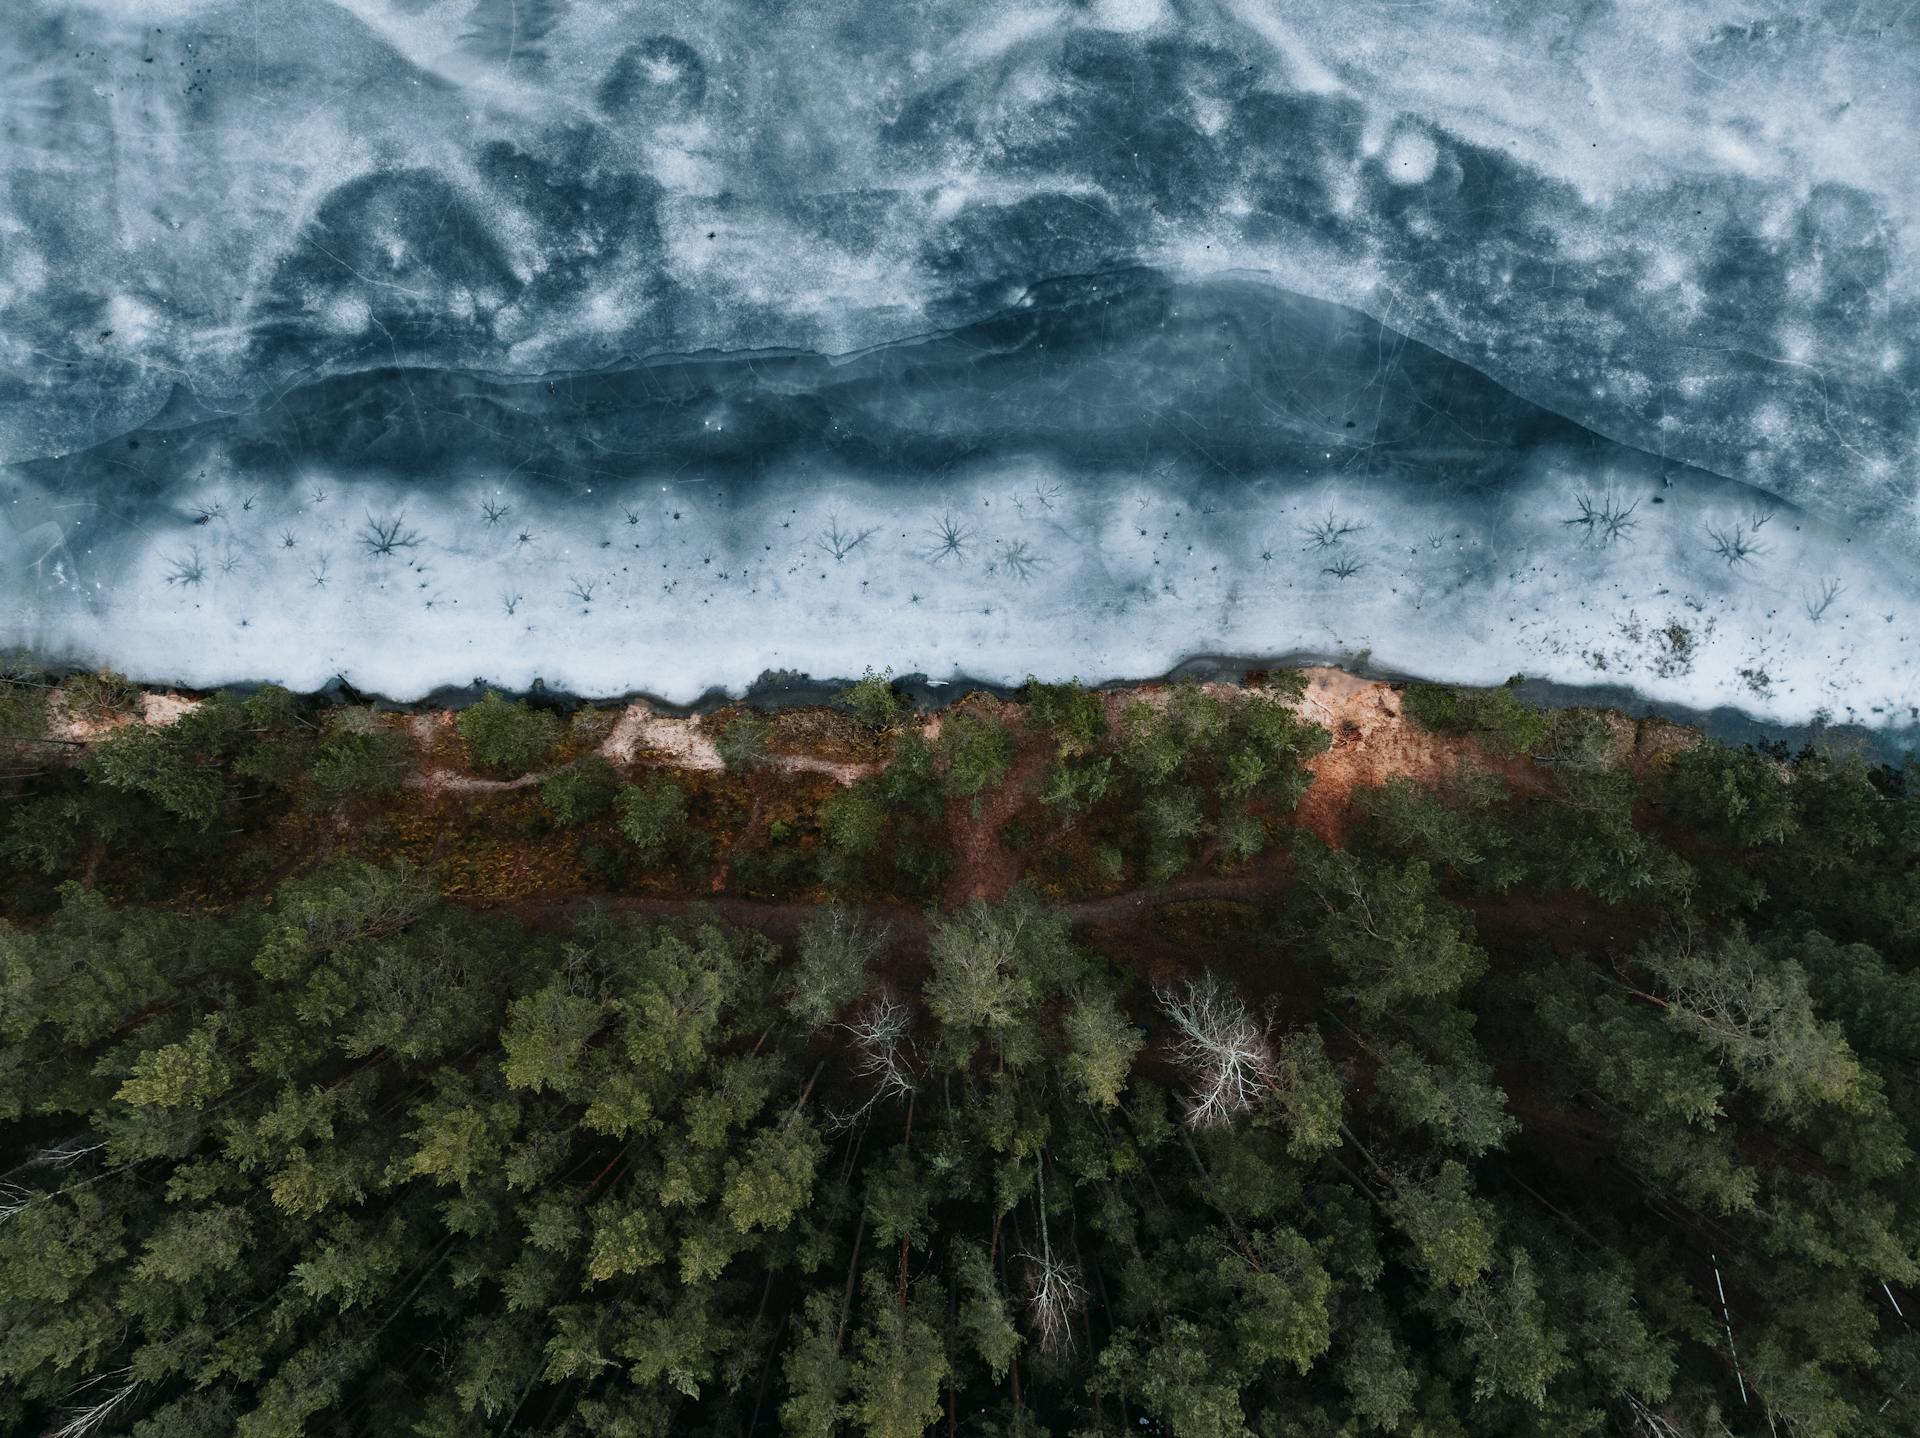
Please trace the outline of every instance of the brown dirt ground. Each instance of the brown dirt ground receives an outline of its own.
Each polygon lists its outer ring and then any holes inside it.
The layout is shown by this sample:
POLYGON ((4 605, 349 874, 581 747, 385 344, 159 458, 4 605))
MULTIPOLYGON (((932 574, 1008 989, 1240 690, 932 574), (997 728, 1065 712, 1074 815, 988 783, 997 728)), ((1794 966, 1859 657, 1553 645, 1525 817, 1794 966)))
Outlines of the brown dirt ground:
POLYGON ((1318 667, 1307 670, 1308 687, 1299 707, 1304 716, 1328 730, 1333 747, 1308 763, 1315 780, 1297 812, 1297 822, 1331 845, 1341 842, 1352 820, 1351 796, 1356 788, 1375 787, 1398 775, 1428 786, 1437 785, 1464 760, 1493 764, 1471 741, 1442 737, 1421 730, 1403 716, 1400 693, 1390 684, 1366 680, 1337 669, 1318 667))

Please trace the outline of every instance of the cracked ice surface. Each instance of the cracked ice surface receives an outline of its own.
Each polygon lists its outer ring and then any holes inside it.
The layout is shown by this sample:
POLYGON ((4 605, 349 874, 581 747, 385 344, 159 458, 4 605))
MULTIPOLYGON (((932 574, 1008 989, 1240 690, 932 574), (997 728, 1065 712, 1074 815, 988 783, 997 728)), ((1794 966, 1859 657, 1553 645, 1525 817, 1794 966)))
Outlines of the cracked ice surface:
POLYGON ((1919 355, 1915 271, 1920 10, 1898 5, 1309 5, 1119 0, 1083 5, 645 5, 572 0, 32 2, 0 20, 0 637, 181 681, 349 679, 399 697, 474 677, 686 696, 772 668, 1142 676, 1195 652, 1354 652, 1429 676, 1617 682, 1674 702, 1889 724, 1913 719, 1919 355))

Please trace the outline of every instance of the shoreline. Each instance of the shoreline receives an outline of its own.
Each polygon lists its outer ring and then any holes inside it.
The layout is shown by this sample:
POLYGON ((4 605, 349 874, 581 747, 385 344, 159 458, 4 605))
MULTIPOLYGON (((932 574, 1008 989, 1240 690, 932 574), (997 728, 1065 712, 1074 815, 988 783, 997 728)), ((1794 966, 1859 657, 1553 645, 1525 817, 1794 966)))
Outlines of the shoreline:
MULTIPOLYGON (((380 711, 413 715, 456 712, 480 701, 489 690, 567 715, 585 709, 617 709, 640 703, 662 718, 698 718, 740 705, 769 713, 827 706, 860 675, 818 677, 797 671, 767 670, 739 691, 713 685, 692 701, 675 701, 641 687, 599 696, 548 686, 538 676, 525 688, 487 681, 482 675, 469 685, 435 687, 416 699, 396 700, 337 676, 317 689, 292 691, 304 698, 370 705, 380 711)), ((1591 709, 1633 719, 1656 718, 1732 745, 1773 745, 1857 754, 1871 762, 1898 766, 1908 754, 1920 754, 1920 723, 1877 727, 1828 721, 1789 723, 1765 720, 1729 704, 1703 709, 1649 697, 1627 685, 1578 685, 1522 675, 1517 693, 1542 709, 1591 709)), ((1080 680, 1096 692, 1150 691, 1184 680, 1241 684, 1251 675, 1282 669, 1331 669, 1367 682, 1397 686, 1430 683, 1482 688, 1375 664, 1368 655, 1295 650, 1272 656, 1197 653, 1157 675, 1080 680)), ((891 676, 892 684, 918 714, 938 714, 976 692, 1004 700, 1017 697, 1023 686, 958 674, 941 680, 918 672, 891 676)), ((197 698, 220 691, 252 692, 275 681, 257 680, 200 686, 125 674, 143 692, 197 698)), ((54 683, 99 670, 78 661, 29 658, 54 683)))

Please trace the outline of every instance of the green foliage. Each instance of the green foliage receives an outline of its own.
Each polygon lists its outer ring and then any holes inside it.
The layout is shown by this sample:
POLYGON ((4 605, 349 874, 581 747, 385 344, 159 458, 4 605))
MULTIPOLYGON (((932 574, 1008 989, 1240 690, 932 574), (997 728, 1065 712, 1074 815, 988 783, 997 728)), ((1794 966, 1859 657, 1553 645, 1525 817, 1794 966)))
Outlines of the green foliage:
POLYGON ((95 722, 102 722, 139 715, 142 705, 142 692, 137 685, 110 669, 103 668, 97 671, 76 676, 67 683, 63 697, 65 710, 73 716, 95 722))
POLYGON ((893 686, 890 670, 878 673, 869 665, 861 679, 844 689, 839 696, 839 701, 850 709, 861 723, 872 729, 886 729, 897 721, 904 707, 904 702, 893 686))
POLYGON ((972 797, 1000 782, 1011 767, 1015 744, 1010 733, 996 721, 965 712, 954 712, 943 720, 939 741, 939 753, 946 793, 962 797, 972 797))
MULTIPOLYGON (((898 896, 938 891, 952 754, 899 729, 888 768, 810 808, 765 783, 738 873, 775 847, 840 866, 837 905, 739 905, 765 936, 697 910, 664 922, 574 902, 474 910, 443 901, 430 871, 351 857, 421 842, 360 819, 350 799, 405 776, 390 720, 315 710, 280 690, 211 699, 195 723, 103 741, 103 755, 23 780, 0 861, 31 905, 0 942, 0 1428, 42 1434, 85 1420, 101 1433, 727 1434, 963 1431, 1542 1438, 1616 1431, 1908 1433, 1920 1419, 1920 1345, 1904 1327, 1920 1265, 1910 1128, 1920 1119, 1920 831, 1913 770, 1723 751, 1677 758, 1642 789, 1588 727, 1554 715, 1538 768, 1375 790, 1331 851, 1296 830, 1288 865, 1250 865, 1158 897, 1137 884, 1281 835, 1320 734, 1273 692, 1179 686, 1102 732, 1076 686, 1030 686, 1026 722, 1054 737, 1048 808, 1021 814, 1036 847, 1124 855, 1126 891, 1062 910, 1028 890, 918 917, 898 896), (332 853, 273 852, 277 880, 214 902, 174 876, 227 871, 280 826, 332 853), (1749 1402, 1742 1407, 1720 1307, 1723 1282, 1749 1402)), ((617 861, 652 864, 642 907, 681 913, 710 880, 690 866, 710 830, 744 821, 721 786, 657 772, 628 787, 591 759, 546 779, 542 796, 563 822, 615 810, 617 861)))
POLYGON ((1411 1246, 1418 1267, 1433 1283, 1459 1289, 1474 1285, 1494 1261, 1497 1226, 1491 1205, 1475 1195, 1469 1172, 1458 1160, 1448 1159, 1431 1175, 1401 1179, 1388 1209, 1411 1246))
POLYGON ((1553 723, 1548 713, 1521 701, 1511 680, 1505 687, 1484 689, 1428 684, 1411 684, 1401 694, 1405 716, 1421 727, 1437 733, 1472 736, 1490 752, 1502 756, 1529 754, 1541 748, 1548 738, 1553 723))
POLYGON ((744 773, 763 766, 768 761, 767 744, 771 729, 770 722, 757 713, 750 710, 735 715, 720 729, 714 744, 729 773, 744 773))
POLYGON ((851 1378, 853 1397, 847 1412, 859 1431, 880 1438, 919 1438, 941 1413, 940 1386, 949 1369, 937 1325, 914 1306, 897 1303, 885 1282, 874 1274, 866 1285, 866 1304, 870 1316, 860 1335, 851 1378))
POLYGON ((1303 845, 1299 854, 1300 872, 1324 911, 1315 931, 1318 946, 1346 982, 1334 992, 1372 1018, 1417 1003, 1450 997, 1485 971, 1486 957, 1469 936, 1470 919, 1439 897, 1428 866, 1418 859, 1399 864, 1370 863, 1345 852, 1303 845))
POLYGON ((596 754, 585 756, 548 776, 541 784, 541 798, 560 824, 572 826, 598 818, 610 811, 621 790, 618 773, 607 760, 596 754))
POLYGON ((0 746, 37 741, 45 737, 48 726, 48 687, 44 677, 36 668, 0 655, 0 746))
POLYGON ((809 915, 800 928, 796 960, 788 977, 784 1006, 791 1019, 806 1029, 821 1029, 835 1020, 869 985, 872 967, 888 950, 890 935, 888 927, 842 905, 830 904, 809 915))
POLYGON ((562 722, 549 711, 532 709, 524 700, 508 701, 490 689, 481 701, 461 711, 456 721, 458 732, 467 743, 476 763, 505 777, 519 777, 547 763, 562 734, 562 722))
POLYGON ((1791 959, 1767 953, 1738 931, 1710 950, 1683 943, 1644 949, 1639 960, 1662 982, 1665 1018, 1728 1068, 1742 1085, 1785 1114, 1806 1114, 1817 1106, 1855 1107, 1864 1101, 1867 1079, 1838 1024, 1821 1018, 1814 1009, 1805 972, 1791 959))
POLYGON ((356 798, 390 794, 400 789, 411 767, 412 755, 405 734, 381 726, 371 711, 350 709, 330 717, 308 774, 308 800, 315 809, 335 809, 356 798))
POLYGON ((1110 1110, 1118 1104, 1135 1058, 1144 1043, 1144 1033, 1127 1021, 1113 994, 1105 989, 1083 989, 1071 997, 1061 1028, 1068 1048, 1064 1064, 1066 1077, 1083 1099, 1098 1108, 1110 1110))
POLYGON ((1092 752, 1106 736, 1106 725, 1100 697, 1075 681, 1059 684, 1045 684, 1029 676, 1023 692, 1027 724, 1053 737, 1062 759, 1092 752))
POLYGON ((674 776, 657 770, 640 783, 624 785, 619 793, 617 823, 621 832, 634 847, 641 863, 650 866, 686 861, 696 855, 698 837, 690 824, 685 791, 674 776))
POLYGON ((966 1048, 956 1049, 956 1059, 963 1058, 976 1033, 990 1042, 1009 1063, 1029 1062, 1038 1055, 1032 1023, 1041 998, 1071 979, 1079 968, 1064 914, 1045 908, 1027 891, 1019 891, 997 906, 976 899, 954 915, 935 919, 929 943, 932 972, 923 990, 928 1010, 966 1048))
POLYGON ((166 726, 131 725, 110 735, 91 746, 87 762, 98 783, 140 794, 172 816, 203 829, 210 825, 232 798, 228 767, 242 748, 247 722, 240 705, 223 691, 212 696, 166 726))
POLYGON ((1674 756, 1666 771, 1666 797, 1678 815, 1687 823, 1743 847, 1778 844, 1788 839, 1795 826, 1794 806, 1783 767, 1752 751, 1705 744, 1697 745, 1674 756))

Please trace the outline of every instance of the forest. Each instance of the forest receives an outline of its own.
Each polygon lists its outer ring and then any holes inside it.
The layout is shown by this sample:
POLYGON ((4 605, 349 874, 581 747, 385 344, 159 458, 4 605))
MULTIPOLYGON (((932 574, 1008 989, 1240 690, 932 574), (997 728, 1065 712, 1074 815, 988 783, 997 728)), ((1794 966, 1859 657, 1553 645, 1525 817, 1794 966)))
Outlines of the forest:
POLYGON ((62 682, 15 665, 0 692, 0 1431, 67 1438, 341 1435, 1168 1435, 1172 1438, 1910 1436, 1920 1428, 1920 1184, 1920 773, 1827 748, 1733 747, 1688 734, 1647 746, 1620 715, 1531 707, 1514 691, 1414 685, 1393 696, 1407 733, 1447 763, 1357 786, 1307 817, 1323 767, 1362 741, 1315 721, 1300 673, 1118 693, 1041 682, 921 715, 881 673, 811 714, 733 708, 706 720, 717 768, 608 749, 606 712, 488 695, 446 722, 271 688, 205 695, 166 724, 139 722, 142 692, 109 673, 62 682))

